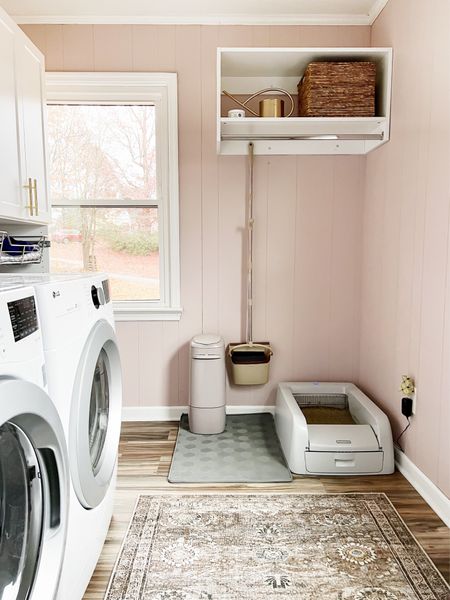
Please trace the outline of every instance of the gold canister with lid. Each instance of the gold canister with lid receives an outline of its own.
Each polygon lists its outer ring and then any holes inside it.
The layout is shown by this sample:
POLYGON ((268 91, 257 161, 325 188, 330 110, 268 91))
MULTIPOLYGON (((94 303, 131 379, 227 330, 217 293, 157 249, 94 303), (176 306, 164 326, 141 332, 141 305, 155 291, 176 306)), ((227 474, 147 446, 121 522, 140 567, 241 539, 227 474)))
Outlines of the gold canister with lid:
POLYGON ((284 117, 284 100, 277 98, 265 98, 259 102, 259 117, 284 117))

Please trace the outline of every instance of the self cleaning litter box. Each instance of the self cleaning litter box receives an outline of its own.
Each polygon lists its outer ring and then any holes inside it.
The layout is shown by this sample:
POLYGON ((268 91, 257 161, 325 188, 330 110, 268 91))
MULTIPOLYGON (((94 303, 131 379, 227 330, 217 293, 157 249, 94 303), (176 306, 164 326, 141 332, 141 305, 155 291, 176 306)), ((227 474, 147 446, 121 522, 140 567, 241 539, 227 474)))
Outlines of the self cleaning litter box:
POLYGON ((364 393, 351 383, 322 383, 288 382, 278 384, 275 414, 276 429, 286 458, 291 471, 298 474, 325 475, 360 475, 389 474, 394 472, 394 457, 391 427, 387 417, 364 393))

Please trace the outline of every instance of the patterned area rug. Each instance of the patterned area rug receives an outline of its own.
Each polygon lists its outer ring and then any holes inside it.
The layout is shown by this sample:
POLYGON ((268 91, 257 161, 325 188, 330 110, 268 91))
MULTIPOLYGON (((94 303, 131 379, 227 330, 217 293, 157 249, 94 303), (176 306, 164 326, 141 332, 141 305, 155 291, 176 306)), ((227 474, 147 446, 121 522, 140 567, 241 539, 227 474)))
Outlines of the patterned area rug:
POLYGON ((450 589, 422 549, 414 539, 397 512, 384 494, 314 495, 217 495, 140 496, 105 598, 109 600, 259 600, 275 598, 297 600, 448 600, 450 589))

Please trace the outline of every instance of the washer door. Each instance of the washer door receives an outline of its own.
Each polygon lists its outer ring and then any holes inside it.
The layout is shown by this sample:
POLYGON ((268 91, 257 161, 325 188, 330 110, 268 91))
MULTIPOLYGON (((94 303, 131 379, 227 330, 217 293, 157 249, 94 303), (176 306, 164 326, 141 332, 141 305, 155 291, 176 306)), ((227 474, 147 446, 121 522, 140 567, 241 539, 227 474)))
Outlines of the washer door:
POLYGON ((0 379, 0 600, 28 600, 44 598, 53 599, 56 593, 63 560, 67 523, 68 481, 67 453, 61 424, 53 404, 44 391, 33 384, 19 380, 0 379))
POLYGON ((76 376, 71 407, 70 446, 70 456, 72 480, 79 501, 85 508, 93 508, 99 505, 107 492, 113 476, 117 455, 121 421, 122 385, 120 359, 114 330, 106 320, 100 320, 93 327, 84 348, 76 376))

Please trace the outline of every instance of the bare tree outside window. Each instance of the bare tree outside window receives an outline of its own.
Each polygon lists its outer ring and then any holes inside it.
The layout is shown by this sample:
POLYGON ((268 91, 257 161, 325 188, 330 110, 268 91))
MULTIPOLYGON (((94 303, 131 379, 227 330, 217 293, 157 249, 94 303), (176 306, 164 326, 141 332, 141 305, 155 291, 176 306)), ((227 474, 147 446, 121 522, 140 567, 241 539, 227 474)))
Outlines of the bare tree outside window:
POLYGON ((110 273, 113 299, 118 300, 156 300, 160 298, 159 224, 158 220, 155 124, 155 107, 151 105, 117 105, 55 104, 48 107, 50 191, 54 220, 52 230, 51 269, 56 272, 103 271, 110 273))

